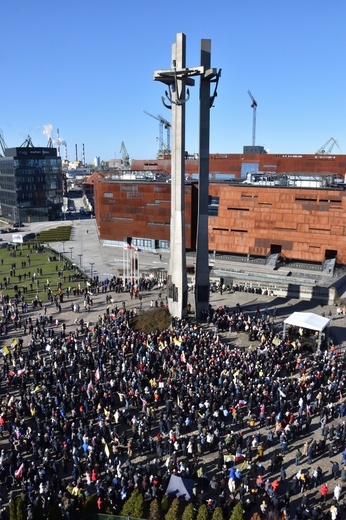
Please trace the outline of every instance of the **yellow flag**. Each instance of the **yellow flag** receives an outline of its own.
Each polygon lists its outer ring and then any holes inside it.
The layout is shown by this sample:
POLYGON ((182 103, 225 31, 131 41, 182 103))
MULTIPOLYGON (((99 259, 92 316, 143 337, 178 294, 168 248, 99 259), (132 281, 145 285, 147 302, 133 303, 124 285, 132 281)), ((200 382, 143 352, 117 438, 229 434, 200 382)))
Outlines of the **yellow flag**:
POLYGON ((106 442, 105 447, 105 453, 108 459, 109 457, 110 459, 110 452, 108 444, 106 442))
POLYGON ((6 346, 5 345, 2 349, 2 350, 4 354, 4 355, 8 355, 9 353, 9 348, 6 346))

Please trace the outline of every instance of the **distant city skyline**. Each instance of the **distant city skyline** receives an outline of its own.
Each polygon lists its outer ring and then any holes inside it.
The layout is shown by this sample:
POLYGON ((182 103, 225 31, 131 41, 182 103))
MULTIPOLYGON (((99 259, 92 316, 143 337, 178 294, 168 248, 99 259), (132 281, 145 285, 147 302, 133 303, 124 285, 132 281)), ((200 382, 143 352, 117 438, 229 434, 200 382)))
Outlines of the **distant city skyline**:
MULTIPOLYGON (((161 115, 170 122, 171 115, 161 102, 165 87, 153 81, 154 70, 171 68, 171 45, 179 31, 185 33, 187 40, 187 67, 194 67, 200 63, 200 39, 211 39, 212 67, 223 70, 211 115, 210 153, 242 153, 244 145, 251 145, 253 120, 249 89, 257 102, 256 127, 256 143, 272 153, 304 154, 313 153, 331 138, 336 140, 340 148, 333 146, 333 153, 346 153, 346 128, 344 122, 346 103, 343 90, 346 83, 344 26, 346 7, 344 0, 335 0, 331 9, 322 0, 291 1, 284 4, 273 0, 234 2, 222 0, 213 5, 205 0, 176 1, 172 4, 149 0, 144 4, 134 0, 125 3, 103 0, 97 5, 61 0, 53 9, 41 0, 25 3, 21 0, 14 0, 2 6, 2 29, 0 33, 2 56, 0 128, 8 147, 20 146, 29 134, 35 146, 47 146, 49 132, 56 146, 60 138, 61 157, 65 157, 65 142, 69 161, 75 161, 75 144, 81 161, 84 143, 86 163, 91 163, 96 155, 103 161, 121 157, 120 149, 123 141, 131 159, 155 158, 159 147, 159 122, 145 114, 161 115)), ((191 154, 198 152, 198 79, 186 106, 186 150, 191 154)))

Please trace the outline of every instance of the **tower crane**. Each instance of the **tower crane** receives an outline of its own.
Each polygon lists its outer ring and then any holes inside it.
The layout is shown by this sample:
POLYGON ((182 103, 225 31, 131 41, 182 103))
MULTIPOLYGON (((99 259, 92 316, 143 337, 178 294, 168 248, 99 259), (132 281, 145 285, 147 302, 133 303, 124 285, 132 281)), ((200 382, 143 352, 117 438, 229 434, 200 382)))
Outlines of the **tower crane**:
POLYGON ((256 115, 257 103, 252 94, 250 90, 248 90, 248 94, 251 99, 252 102, 251 107, 253 110, 253 118, 252 137, 252 146, 255 146, 256 136, 256 115))
POLYGON ((121 144, 120 151, 122 158, 122 168, 126 170, 129 170, 130 168, 130 160, 129 155, 126 148, 125 144, 122 140, 121 144))
POLYGON ((159 154, 163 153, 167 155, 168 154, 170 154, 170 134, 171 124, 164 118, 160 115, 156 116, 146 111, 144 111, 144 113, 155 119, 160 122, 159 123, 159 135, 158 140, 162 147, 163 148, 159 150, 159 154), (166 143, 164 142, 163 137, 163 132, 164 128, 166 131, 166 143))
POLYGON ((335 144, 340 151, 340 148, 338 142, 332 136, 328 141, 319 148, 316 152, 316 154, 330 154, 335 144), (327 150, 328 145, 330 145, 328 149, 327 150))
POLYGON ((2 130, 0 130, 0 146, 2 153, 3 156, 5 156, 5 150, 8 148, 6 143, 5 142, 2 130))

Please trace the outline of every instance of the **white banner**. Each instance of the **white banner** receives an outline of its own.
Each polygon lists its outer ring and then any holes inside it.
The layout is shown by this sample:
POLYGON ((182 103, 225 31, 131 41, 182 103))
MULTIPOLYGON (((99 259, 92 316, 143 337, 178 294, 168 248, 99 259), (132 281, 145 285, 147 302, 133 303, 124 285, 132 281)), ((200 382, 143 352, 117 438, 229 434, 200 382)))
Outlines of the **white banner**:
POLYGON ((22 244, 23 242, 23 235, 21 234, 13 234, 12 237, 12 242, 14 243, 18 243, 22 244))

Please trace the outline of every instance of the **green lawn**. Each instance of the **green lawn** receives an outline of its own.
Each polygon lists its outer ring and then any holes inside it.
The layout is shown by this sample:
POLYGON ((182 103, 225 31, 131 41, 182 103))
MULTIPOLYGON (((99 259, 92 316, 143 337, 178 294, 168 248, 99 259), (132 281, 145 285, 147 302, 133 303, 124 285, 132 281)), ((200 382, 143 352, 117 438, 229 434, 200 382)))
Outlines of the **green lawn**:
MULTIPOLYGON (((70 286, 72 290, 80 284, 82 288, 85 286, 86 276, 82 274, 78 267, 72 263, 65 255, 57 253, 50 248, 31 242, 0 248, 0 293, 7 295, 12 299, 17 294, 20 298, 23 295, 27 303, 31 303, 36 297, 44 303, 48 301, 48 289, 44 290, 44 285, 48 286, 48 280, 53 296, 59 293, 59 285, 62 293, 70 286)), ((37 241, 41 241, 40 236, 37 241)), ((60 237, 58 241, 63 241, 60 237)))
POLYGON ((70 240, 71 233, 72 227, 70 226, 58 226, 60 227, 53 228, 39 233, 36 238, 38 242, 47 244, 53 242, 65 242, 70 240))

